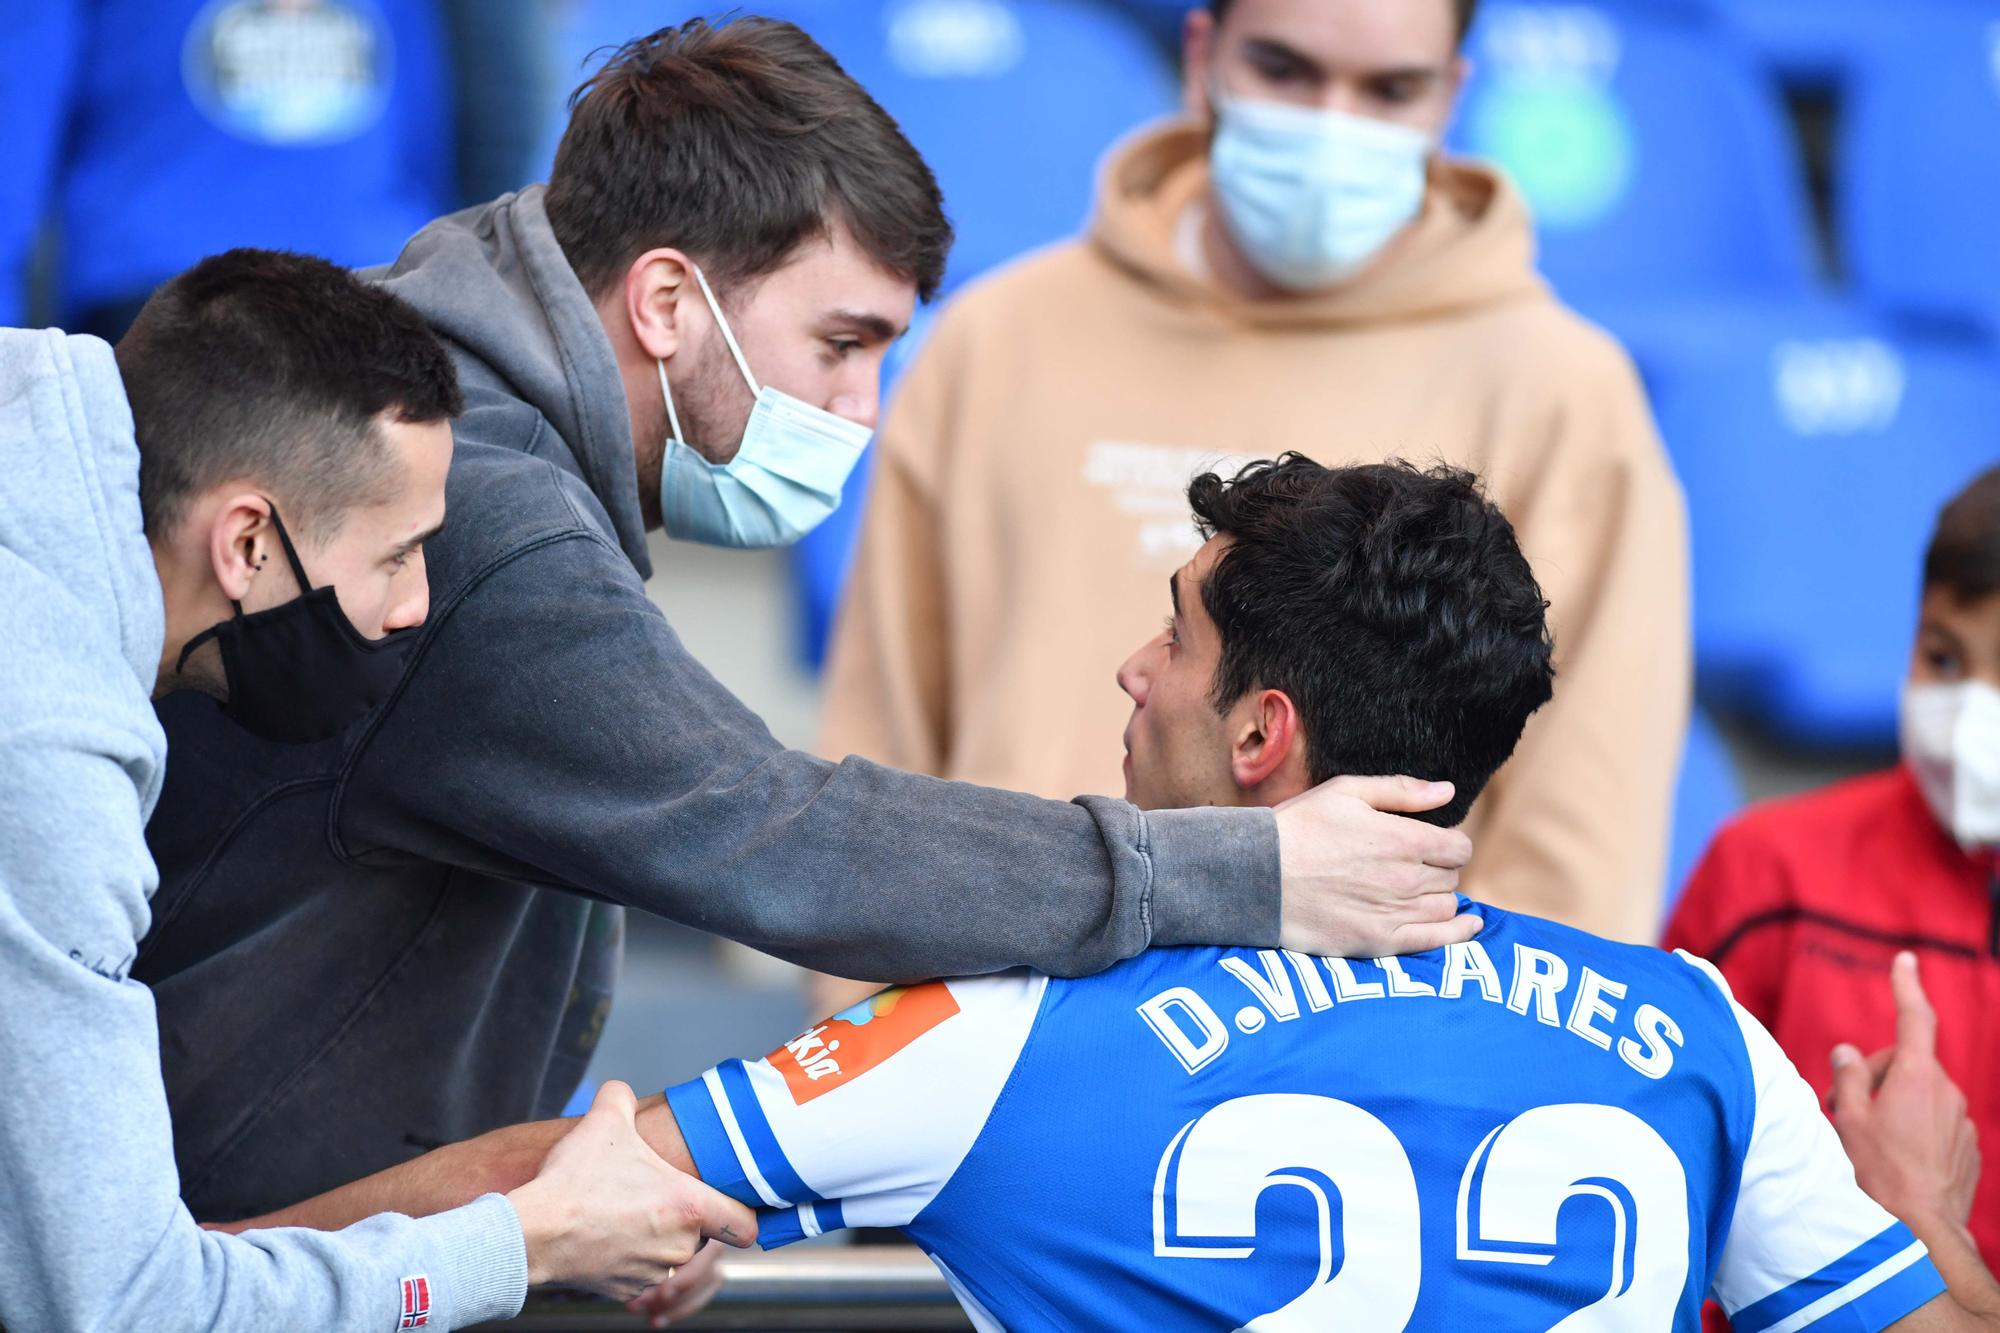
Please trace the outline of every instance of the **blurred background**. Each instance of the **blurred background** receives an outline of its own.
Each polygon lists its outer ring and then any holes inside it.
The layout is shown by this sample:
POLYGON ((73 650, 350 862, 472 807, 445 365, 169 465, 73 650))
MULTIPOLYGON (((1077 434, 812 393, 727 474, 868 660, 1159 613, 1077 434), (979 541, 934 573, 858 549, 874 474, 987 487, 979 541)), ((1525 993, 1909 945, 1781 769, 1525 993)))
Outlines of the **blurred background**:
MULTIPOLYGON (((1618 334, 1638 363, 1688 501, 1693 537, 1698 703, 1681 781, 1671 874, 1676 887, 1718 823, 1745 803, 1893 761, 1896 702, 1914 615, 1922 544, 1939 504, 1996 453, 2000 358, 2000 0, 1610 0, 1553 4, 1487 0, 1466 48, 1474 66, 1451 147, 1505 167, 1537 214, 1544 272, 1568 303, 1618 334)), ((204 255, 241 244, 297 248, 358 266, 387 262, 427 219, 545 177, 570 91, 602 47, 715 8, 663 0, 0 0, 0 323, 59 326, 116 338, 155 284, 204 255)), ((745 8, 800 22, 897 117, 938 173, 960 238, 945 295, 996 264, 1077 231, 1091 198, 1095 163, 1123 133, 1177 109, 1181 0, 774 0, 745 8)), ((722 552, 682 544, 657 552, 655 594, 694 653, 796 746, 815 741, 819 668, 865 494, 865 471, 842 512, 791 552, 722 552)), ((654 1089, 724 1057, 770 1045, 807 1015, 798 984, 783 967, 635 918, 619 1001, 593 1073, 654 1089)), ((892 377, 923 340, 923 315, 889 362, 892 377)))

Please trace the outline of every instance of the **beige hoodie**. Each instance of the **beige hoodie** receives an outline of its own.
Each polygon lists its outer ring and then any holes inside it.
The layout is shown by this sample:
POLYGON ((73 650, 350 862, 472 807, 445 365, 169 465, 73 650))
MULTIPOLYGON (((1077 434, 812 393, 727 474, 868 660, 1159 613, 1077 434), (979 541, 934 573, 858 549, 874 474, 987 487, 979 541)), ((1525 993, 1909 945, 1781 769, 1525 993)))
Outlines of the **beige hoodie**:
POLYGON ((1113 671, 1168 615, 1166 576, 1199 545, 1182 492, 1191 475, 1216 461, 1300 451, 1328 465, 1387 458, 1442 459, 1478 471, 1513 522, 1552 607, 1559 671, 1555 693, 1467 821, 1477 851, 1464 887, 1479 898, 1632 941, 1657 935, 1670 804, 1689 693, 1687 558, 1683 505, 1628 359, 1611 339, 1561 307, 1534 274, 1530 220, 1517 194, 1490 169, 1456 161, 1436 165, 1424 211, 1386 261, 1330 292, 1256 302, 1237 298, 1189 269, 1179 254, 1183 218, 1207 190, 1203 133, 1179 124, 1150 131, 1118 151, 1107 171, 1091 235, 1025 259, 971 287, 944 311, 884 424, 862 545, 830 663, 824 751, 1055 797, 1121 790, 1122 730, 1131 710, 1113 671))

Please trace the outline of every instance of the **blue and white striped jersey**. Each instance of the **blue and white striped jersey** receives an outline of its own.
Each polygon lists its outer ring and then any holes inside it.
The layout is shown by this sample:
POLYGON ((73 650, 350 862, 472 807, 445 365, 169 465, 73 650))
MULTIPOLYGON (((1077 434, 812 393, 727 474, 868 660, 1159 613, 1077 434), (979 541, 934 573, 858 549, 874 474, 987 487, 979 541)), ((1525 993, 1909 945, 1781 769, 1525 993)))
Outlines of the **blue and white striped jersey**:
POLYGON ((667 1094, 703 1178, 763 1212, 766 1246, 846 1225, 901 1226, 937 1260, 981 1328, 1017 1330, 1697 1329, 1703 1297, 1714 1294, 1742 1333, 1882 1329, 1944 1291, 1922 1244, 1864 1194, 1810 1089, 1707 964, 1482 906, 1487 925, 1477 942, 1399 959, 1347 962, 1267 949, 1162 948, 1076 982, 1018 972, 886 991, 755 1062, 731 1061, 667 1094))

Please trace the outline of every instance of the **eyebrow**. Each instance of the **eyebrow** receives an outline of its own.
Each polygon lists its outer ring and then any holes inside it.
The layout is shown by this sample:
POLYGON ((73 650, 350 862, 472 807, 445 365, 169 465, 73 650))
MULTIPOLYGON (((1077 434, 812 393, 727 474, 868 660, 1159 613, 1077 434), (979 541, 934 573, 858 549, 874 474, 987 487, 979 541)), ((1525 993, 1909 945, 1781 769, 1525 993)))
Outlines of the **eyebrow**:
POLYGON ((394 549, 393 556, 406 555, 437 537, 444 529, 444 520, 424 532, 416 535, 397 545, 394 549))
POLYGON ((1263 58, 1294 63, 1302 66, 1318 78, 1325 79, 1327 71, 1316 60, 1286 43, 1273 38, 1251 37, 1244 41, 1244 53, 1254 58, 1263 58))
POLYGON ((900 337, 905 330, 899 327, 887 318, 874 312, 842 309, 830 312, 826 317, 827 324, 841 325, 862 333, 873 340, 881 342, 891 342, 900 337))
POLYGON ((1169 575, 1170 598, 1173 608, 1173 613, 1177 621, 1181 615, 1178 593, 1178 570, 1169 575))
MULTIPOLYGON (((1252 36, 1244 41, 1245 54, 1294 63, 1303 67, 1316 79, 1324 81, 1333 73, 1316 59, 1278 39, 1252 36)), ((1413 63, 1358 71, 1357 76, 1372 81, 1417 80, 1435 82, 1445 77, 1448 67, 1432 64, 1413 63)))
POLYGON ((1424 82, 1436 82, 1444 77, 1445 72, 1441 67, 1421 65, 1411 65, 1384 69, 1370 72, 1366 77, 1372 81, 1384 82, 1406 80, 1424 82))
POLYGON ((1953 629, 1933 618, 1921 617, 1918 628, 1920 634, 1931 634, 1948 641, 1952 646, 1963 649, 1964 638, 1953 629))

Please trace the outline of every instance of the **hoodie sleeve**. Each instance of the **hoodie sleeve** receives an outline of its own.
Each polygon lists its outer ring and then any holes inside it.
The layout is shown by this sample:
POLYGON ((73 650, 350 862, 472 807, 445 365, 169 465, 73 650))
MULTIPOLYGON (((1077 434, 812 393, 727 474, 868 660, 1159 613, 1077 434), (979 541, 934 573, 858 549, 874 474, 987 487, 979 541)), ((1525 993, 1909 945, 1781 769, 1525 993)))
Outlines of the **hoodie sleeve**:
POLYGON ((431 1327, 447 1328, 518 1312, 526 1287, 526 1257, 512 1205, 498 1195, 432 1218, 379 1217, 339 1233, 281 1230, 226 1236, 201 1230, 180 1201, 152 995, 126 973, 148 921, 155 872, 142 838, 143 798, 162 745, 151 709, 114 640, 57 581, 0 549, 0 604, 8 608, 8 652, 0 657, 0 959, 0 1069, 8 1073, 0 1098, 0 1236, 0 1326, 39 1333, 129 1328, 171 1331, 307 1328, 390 1333, 419 1295, 431 1327))
POLYGON ((881 982, 989 972, 1024 963, 1060 976, 1095 972, 1152 944, 1238 939, 1269 946, 1278 938, 1280 894, 1276 828, 1269 811, 1205 810, 1143 814, 1124 802, 1089 797, 1070 804, 910 774, 854 757, 835 764, 784 747, 685 650, 627 561, 599 531, 579 528, 496 559, 450 606, 436 610, 415 670, 343 785, 338 828, 348 856, 417 855, 501 877, 566 888, 655 913, 823 971, 881 982))
POLYGON ((1688 715, 1691 668, 1688 552, 1683 498, 1658 439, 1642 387, 1623 351, 1593 329, 1562 351, 1562 387, 1529 475, 1497 478, 1496 495, 1507 509, 1551 609, 1557 671, 1554 699, 1530 720, 1514 755, 1496 776, 1467 830, 1476 844, 1464 891, 1485 900, 1621 940, 1651 943, 1659 930, 1672 797, 1688 715))

